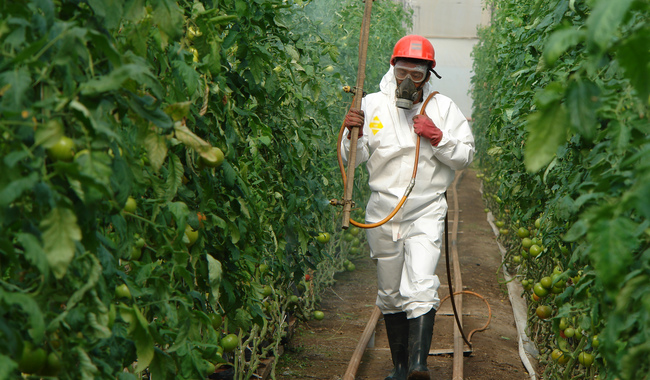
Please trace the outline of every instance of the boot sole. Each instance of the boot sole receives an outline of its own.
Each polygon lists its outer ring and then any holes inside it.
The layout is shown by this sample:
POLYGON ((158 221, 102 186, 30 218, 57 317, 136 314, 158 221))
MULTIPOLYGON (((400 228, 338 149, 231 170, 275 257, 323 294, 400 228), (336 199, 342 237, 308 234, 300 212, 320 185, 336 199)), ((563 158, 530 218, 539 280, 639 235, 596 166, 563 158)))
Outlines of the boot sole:
POLYGON ((408 376, 407 380, 432 380, 428 371, 412 371, 408 376))

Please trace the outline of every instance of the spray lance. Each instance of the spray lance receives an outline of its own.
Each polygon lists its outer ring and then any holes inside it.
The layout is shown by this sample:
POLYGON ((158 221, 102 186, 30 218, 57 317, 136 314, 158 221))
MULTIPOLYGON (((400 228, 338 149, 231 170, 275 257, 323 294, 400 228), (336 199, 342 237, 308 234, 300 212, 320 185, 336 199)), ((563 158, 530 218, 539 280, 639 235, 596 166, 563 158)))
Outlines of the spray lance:
MULTIPOLYGON (((355 94, 353 99, 352 108, 360 109, 363 95, 363 86, 365 78, 365 70, 367 55, 367 48, 369 36, 370 18, 373 0, 366 0, 360 35, 359 52, 359 59, 356 88, 355 94)), ((352 206, 353 181, 355 169, 356 155, 356 148, 358 137, 358 127, 354 127, 351 132, 351 146, 349 154, 349 159, 350 165, 348 165, 347 177, 350 181, 345 182, 345 171, 342 172, 344 177, 344 195, 342 203, 344 208, 343 210, 342 229, 348 229, 350 220, 350 214, 352 206)), ((340 165, 342 168, 342 162, 340 156, 340 148, 338 148, 340 165)), ((342 131, 339 134, 338 145, 340 146, 342 131)))

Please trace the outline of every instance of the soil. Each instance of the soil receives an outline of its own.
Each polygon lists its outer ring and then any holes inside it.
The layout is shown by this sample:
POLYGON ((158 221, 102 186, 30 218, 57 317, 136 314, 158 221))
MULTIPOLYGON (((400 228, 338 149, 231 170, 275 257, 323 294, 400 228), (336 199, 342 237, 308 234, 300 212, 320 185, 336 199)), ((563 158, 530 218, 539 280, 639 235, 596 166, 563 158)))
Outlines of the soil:
MULTIPOLYGON (((512 310, 500 272, 501 258, 494 234, 487 220, 480 192, 480 183, 473 170, 467 169, 462 173, 457 186, 460 213, 457 244, 463 288, 480 294, 488 301, 491 308, 491 320, 487 329, 471 336, 472 350, 463 360, 463 379, 468 380, 521 380, 530 378, 521 361, 518 352, 518 337, 512 310)), ((341 379, 347 370, 352 355, 373 311, 376 294, 376 273, 373 261, 367 257, 353 261, 357 270, 337 274, 336 283, 323 294, 321 308, 325 313, 325 318, 320 321, 314 320, 298 325, 276 368, 276 378, 280 380, 313 379, 334 380, 341 379)), ((448 299, 441 306, 437 313, 431 350, 447 350, 448 354, 429 355, 428 364, 432 379, 452 379, 453 359, 453 317, 451 304, 448 299)), ((383 380, 393 368, 383 320, 380 316, 370 347, 366 349, 357 370, 355 379, 383 380)), ((466 333, 483 326, 488 320, 488 309, 483 301, 471 295, 462 295, 463 327, 466 333)), ((449 293, 447 283, 445 255, 443 254, 436 270, 442 285, 439 291, 441 300, 449 293)), ((453 199, 449 198, 450 216, 453 216, 453 199)))

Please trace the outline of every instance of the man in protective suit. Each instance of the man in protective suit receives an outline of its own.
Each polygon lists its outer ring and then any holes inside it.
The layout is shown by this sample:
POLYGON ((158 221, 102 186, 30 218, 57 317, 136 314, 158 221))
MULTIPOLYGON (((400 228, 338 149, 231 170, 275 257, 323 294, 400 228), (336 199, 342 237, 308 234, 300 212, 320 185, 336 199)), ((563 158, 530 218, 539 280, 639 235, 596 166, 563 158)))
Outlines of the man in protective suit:
POLYGON ((437 292, 440 282, 435 272, 441 251, 447 205, 444 194, 454 178, 455 171, 465 168, 471 163, 474 153, 474 139, 466 118, 452 100, 440 94, 434 93, 429 80, 436 63, 434 49, 430 42, 421 36, 409 35, 399 40, 394 47, 389 70, 380 82, 380 92, 367 95, 362 102, 361 110, 351 108, 344 121, 346 138, 342 140, 342 158, 347 161, 350 145, 349 133, 354 126, 359 127, 356 165, 367 161, 371 194, 366 211, 366 223, 373 223, 382 220, 394 209, 410 183, 415 157, 416 134, 420 136, 420 156, 415 184, 408 198, 398 213, 388 223, 366 231, 371 253, 377 265, 378 289, 377 304, 384 316, 394 369, 385 380, 403 380, 430 379, 426 363, 431 343, 435 313, 441 303, 437 292), (424 100, 433 93, 423 115, 419 115, 424 100))

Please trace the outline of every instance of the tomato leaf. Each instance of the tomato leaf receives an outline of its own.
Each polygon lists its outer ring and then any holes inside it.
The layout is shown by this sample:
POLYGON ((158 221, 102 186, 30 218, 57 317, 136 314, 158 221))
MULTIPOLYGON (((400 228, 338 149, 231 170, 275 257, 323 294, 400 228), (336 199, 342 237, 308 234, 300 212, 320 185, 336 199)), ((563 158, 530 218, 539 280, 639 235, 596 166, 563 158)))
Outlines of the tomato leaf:
POLYGON ((213 309, 218 310, 218 302, 220 295, 220 289, 222 277, 222 267, 221 262, 217 260, 210 255, 206 253, 206 257, 208 264, 208 275, 211 292, 212 296, 210 299, 213 309))
POLYGON ((195 150, 203 157, 214 160, 216 159, 214 153, 212 153, 210 144, 195 134, 183 123, 176 123, 174 127, 175 133, 175 137, 185 145, 195 150))
POLYGON ((113 29, 118 27, 122 16, 123 6, 123 1, 97 0, 88 0, 88 4, 96 13, 99 18, 103 18, 105 22, 106 28, 113 29))
POLYGON ((229 223, 229 226, 228 224, 232 244, 237 244, 241 237, 240 231, 238 225, 233 223, 229 223))
POLYGON ((149 131, 144 140, 144 146, 148 154, 149 161, 154 171, 158 172, 162 166, 166 157, 168 148, 167 143, 164 137, 157 133, 153 131, 149 131))
POLYGON ((146 77, 151 77, 150 71, 144 66, 136 64, 127 64, 113 70, 107 75, 100 77, 81 84, 80 89, 82 94, 91 96, 97 94, 120 89, 127 80, 132 79, 138 79, 146 77))
POLYGON ((184 118, 188 116, 192 102, 190 101, 186 101, 184 102, 180 102, 168 105, 164 108, 164 112, 171 117, 173 121, 180 121, 184 118))
POLYGON ((175 197, 182 183, 182 178, 184 174, 184 169, 183 165, 178 156, 174 154, 169 154, 169 163, 167 168, 169 172, 166 183, 165 200, 170 201, 175 197))
POLYGON ((74 348, 76 356, 78 359, 78 366, 81 373, 81 380, 94 380, 96 375, 99 371, 97 367, 93 363, 91 359, 86 352, 81 346, 75 346, 74 348))
POLYGON ((183 202, 168 202, 167 205, 169 210, 175 218, 176 224, 179 228, 183 228, 183 230, 178 232, 183 233, 184 227, 187 223, 187 219, 189 215, 189 209, 187 205, 183 202))
POLYGON ((633 37, 626 40, 618 46, 617 53, 617 60, 623 68, 625 76, 629 79, 631 84, 637 92, 641 101, 647 104, 650 102, 650 49, 647 48, 650 46, 650 28, 646 27, 643 32, 639 32, 633 37))
POLYGON ((19 198, 23 193, 31 189, 38 183, 39 179, 38 173, 32 171, 28 176, 21 178, 15 180, 10 183, 0 191, 0 208, 3 208, 10 204, 15 200, 19 198))
POLYGON ((162 110, 158 108, 156 99, 147 95, 143 96, 139 96, 129 93, 129 98, 128 107, 132 110, 139 116, 159 127, 167 133, 173 126, 171 118, 162 110))
POLYGON ((20 233, 16 235, 17 241, 23 246, 26 259, 39 269, 42 274, 47 275, 49 272, 50 266, 46 255, 41 245, 36 236, 26 233, 20 233))
POLYGON ((0 379, 9 379, 14 372, 18 366, 17 362, 2 354, 0 354, 0 379))
POLYGON ((198 72, 194 68, 190 66, 182 60, 176 60, 172 62, 173 67, 175 68, 185 84, 188 94, 197 94, 197 90, 201 84, 201 80, 198 72))
POLYGON ((74 256, 75 250, 75 243, 81 240, 81 231, 77 223, 77 217, 71 209, 60 207, 56 207, 40 222, 40 228, 43 233, 42 237, 44 245, 44 250, 47 256, 48 262, 53 273, 58 280, 65 276, 68 267, 74 256))
POLYGON ((30 73, 26 68, 22 67, 15 70, 9 70, 0 74, 0 89, 2 89, 3 94, 0 100, 0 110, 16 112, 24 108, 23 104, 27 97, 27 91, 30 87, 32 80, 30 73))
POLYGON ((183 13, 176 2, 172 0, 161 0, 153 3, 154 10, 153 17, 159 27, 165 38, 174 38, 182 34, 183 13))
POLYGON ((64 134, 63 125, 58 122, 49 122, 45 123, 39 123, 36 129, 35 136, 35 145, 38 146, 42 145, 45 148, 49 148, 56 144, 61 138, 64 134))
POLYGON ((178 350, 182 347, 186 348, 187 344, 187 339, 190 333, 191 327, 191 320, 188 318, 180 321, 177 327, 178 331, 174 340, 174 344, 165 351, 168 352, 174 352, 178 350))
POLYGON ((526 141, 526 145, 524 155, 524 161, 526 168, 529 172, 537 172, 551 161, 555 155, 558 147, 566 141, 568 128, 568 118, 566 108, 557 101, 555 104, 547 109, 537 111, 529 116, 527 120, 527 128, 529 135, 526 141))
POLYGON ((561 29, 555 32, 549 37, 544 46, 543 55, 544 61, 549 65, 553 65, 561 55, 565 53, 570 48, 583 41, 585 37, 585 33, 584 31, 572 28, 561 29))
POLYGON ((15 292, 6 292, 0 287, 0 299, 10 305, 14 305, 23 309, 28 316, 27 321, 29 325, 29 334, 38 344, 43 339, 45 331, 45 325, 44 316, 36 300, 27 294, 15 292))
POLYGON ((564 236, 563 240, 569 242, 574 242, 576 241, 587 233, 588 227, 584 220, 579 220, 570 227, 568 232, 564 236))
POLYGON ((633 253, 638 243, 637 237, 635 234, 637 224, 625 217, 614 217, 616 218, 602 219, 597 220, 589 230, 588 235, 588 239, 593 243, 590 250, 590 255, 594 261, 594 265, 599 277, 607 288, 611 291, 615 291, 619 290, 620 281, 628 270, 630 264, 633 260, 633 253))
POLYGON ((569 111, 569 119, 574 130, 589 140, 592 140, 597 130, 597 119, 595 110, 600 107, 600 99, 599 101, 600 92, 598 86, 593 82, 586 80, 578 80, 570 83, 567 89, 566 97, 567 107, 569 111))
POLYGON ((587 30, 587 41, 592 49, 597 48, 603 51, 607 48, 615 36, 616 31, 622 23, 623 19, 634 0, 620 0, 616 1, 600 0, 596 4, 586 22, 587 30))
POLYGON ((132 336, 135 342, 137 356, 138 358, 137 365, 135 369, 136 372, 140 372, 147 368, 153 359, 154 353, 154 340, 148 330, 148 323, 146 319, 142 314, 138 308, 134 306, 133 308, 137 321, 137 326, 132 336))

